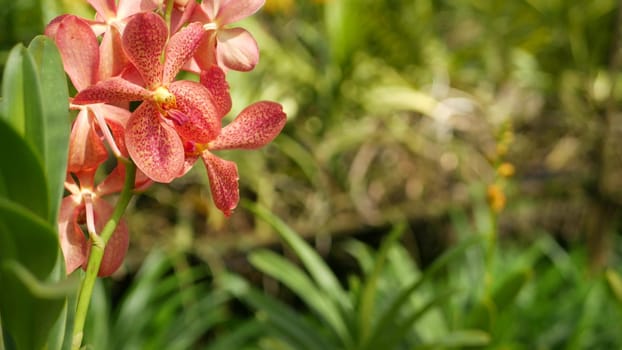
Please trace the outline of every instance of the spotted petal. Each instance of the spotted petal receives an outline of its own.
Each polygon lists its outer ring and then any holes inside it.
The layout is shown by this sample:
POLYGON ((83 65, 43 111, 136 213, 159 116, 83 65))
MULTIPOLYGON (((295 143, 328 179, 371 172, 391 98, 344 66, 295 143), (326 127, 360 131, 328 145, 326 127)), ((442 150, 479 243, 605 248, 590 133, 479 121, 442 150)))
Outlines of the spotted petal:
POLYGON ((184 151, 182 142, 175 129, 162 121, 156 106, 150 102, 143 102, 131 116, 126 129, 126 145, 129 153, 139 169, 145 173, 148 177, 157 182, 167 183, 172 181, 181 171, 184 164, 184 151))
POLYGON ((185 130, 180 130, 185 139, 199 143, 206 143, 213 140, 217 136, 220 131, 220 118, 211 98, 209 91, 202 85, 198 83, 190 81, 176 81, 170 85, 170 92, 176 96, 177 109, 184 113, 188 118, 185 124, 176 124, 176 127, 185 130))
POLYGON ((226 80, 225 74, 221 68, 215 65, 214 65, 205 70, 203 70, 200 75, 200 81, 208 90, 212 100, 218 112, 218 114, 221 119, 231 110, 232 104, 231 96, 229 92, 229 86, 226 80))
POLYGON ((255 149, 263 146, 272 141, 280 132, 283 128, 286 122, 286 116, 280 104, 268 101, 262 101, 253 104, 244 109, 232 122, 222 129, 220 134, 210 145, 210 149, 214 150, 231 149, 235 148, 246 149, 255 149))
POLYGON ((74 98, 72 102, 76 104, 113 103, 135 101, 141 101, 149 98, 152 93, 144 88, 119 77, 115 77, 97 83, 79 92, 74 98))
POLYGON ((172 36, 167 46, 166 50, 164 70, 162 80, 162 84, 166 85, 172 81, 187 61, 193 56, 206 32, 198 21, 190 24, 183 29, 172 36))
POLYGON ((210 188, 215 205, 219 209, 227 216, 231 215, 233 210, 236 208, 239 201, 238 174, 237 165, 233 162, 219 158, 208 151, 204 151, 201 156, 206 167, 210 183, 210 188))
POLYGON ((259 58, 259 53, 258 46, 255 40, 249 32, 241 28, 226 29, 218 30, 217 35, 217 58, 219 63, 230 69, 238 71, 249 71, 253 69, 258 62, 259 58))
POLYGON ((129 59, 140 73, 148 89, 156 87, 161 83, 163 67, 160 58, 168 37, 168 30, 165 22, 160 16, 152 12, 135 14, 126 26, 123 35, 123 46, 129 59))

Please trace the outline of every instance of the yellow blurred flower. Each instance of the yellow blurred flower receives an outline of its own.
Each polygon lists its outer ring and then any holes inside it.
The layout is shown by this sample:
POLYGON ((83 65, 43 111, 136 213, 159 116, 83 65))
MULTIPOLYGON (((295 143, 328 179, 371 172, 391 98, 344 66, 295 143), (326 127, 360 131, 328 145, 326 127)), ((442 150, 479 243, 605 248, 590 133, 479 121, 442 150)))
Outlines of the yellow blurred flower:
POLYGON ((515 173, 515 168, 513 164, 508 162, 504 162, 498 166, 497 169, 497 173, 501 176, 507 178, 513 176, 515 173))
POLYGON ((496 213, 500 213, 504 208, 506 204, 506 197, 504 193, 500 187, 496 184, 490 184, 487 189, 487 199, 490 206, 492 210, 496 213))

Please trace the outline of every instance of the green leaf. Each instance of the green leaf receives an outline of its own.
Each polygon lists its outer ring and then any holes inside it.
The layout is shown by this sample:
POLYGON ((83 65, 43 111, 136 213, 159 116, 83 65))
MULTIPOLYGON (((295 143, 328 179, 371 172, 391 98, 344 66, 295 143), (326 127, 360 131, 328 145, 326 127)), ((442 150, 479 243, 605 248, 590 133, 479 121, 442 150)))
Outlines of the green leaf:
POLYGON ((319 287, 334 299, 338 301, 342 308, 349 309, 352 307, 343 289, 338 280, 328 265, 324 262, 319 254, 315 251, 295 232, 281 220, 266 209, 260 206, 246 203, 245 205, 256 215, 268 223, 275 229, 279 236, 296 254, 319 287))
POLYGON ((268 250, 252 252, 249 258, 250 262, 257 268, 263 272, 271 276, 285 285, 297 294, 307 305, 324 319, 341 339, 346 343, 351 340, 347 327, 340 313, 335 300, 331 299, 331 296, 321 292, 318 288, 302 270, 282 257, 268 250))
POLYGON ((48 202, 46 182, 41 164, 35 153, 28 143, 21 137, 3 120, 0 120, 0 165, 0 198, 4 198, 13 201, 30 210, 35 214, 44 219, 48 219, 48 202))
POLYGON ((15 260, 5 260, 0 263, 0 283, 3 287, 0 299, 0 313, 2 317, 4 335, 15 343, 17 349, 41 349, 49 334, 65 303, 64 295, 56 299, 56 293, 64 288, 48 287, 41 283, 32 276, 25 267, 15 260), (47 293, 55 297, 49 299, 47 293), (29 280, 25 284, 23 278, 29 280), (38 286, 33 289, 33 283, 38 286), (51 293, 47 289, 51 289, 51 293))
POLYGON ((359 314, 358 320, 359 334, 361 338, 361 342, 365 343, 371 334, 372 321, 375 315, 374 314, 379 281, 383 272, 389 249, 401 236, 405 229, 405 224, 401 223, 394 227, 387 237, 383 240, 382 244, 376 256, 375 262, 372 270, 365 280, 359 303, 359 314))
POLYGON ((485 298, 470 312, 467 324, 473 327, 482 329, 491 330, 497 315, 502 314, 505 309, 512 305, 519 293, 531 278, 532 274, 531 269, 521 269, 512 273, 495 288, 491 296, 485 298))
POLYGON ((605 276, 607 284, 611 293, 620 306, 622 306, 622 277, 613 269, 610 268, 605 271, 605 276))
POLYGON ((425 344, 417 349, 442 349, 453 348, 476 347, 480 347, 488 345, 491 341, 491 337, 488 333, 478 330, 459 330, 461 331, 456 331, 443 336, 442 338, 435 342, 425 344))
POLYGON ((65 295, 71 292, 73 286, 64 283, 58 284, 42 283, 52 271, 58 251, 58 240, 55 231, 45 221, 19 205, 4 198, 0 198, 0 285, 2 289, 0 296, 0 314, 2 315, 3 329, 5 336, 15 343, 18 349, 40 349, 47 338, 49 332, 63 307, 65 295))
POLYGON ((42 279, 48 276, 53 268, 58 251, 58 239, 54 229, 41 219, 37 217, 24 208, 4 198, 0 198, 0 261, 11 260, 19 261, 23 265, 38 279, 42 279))
POLYGON ((433 276, 437 274, 443 268, 454 259, 461 254, 468 248, 481 241, 480 237, 477 236, 463 241, 453 247, 436 260, 432 265, 428 267, 421 277, 410 285, 399 292, 399 294, 389 301, 389 305, 379 317, 370 339, 376 339, 381 338, 384 333, 388 332, 389 328, 395 324, 394 322, 398 317, 403 305, 407 303, 412 294, 416 291, 433 276))
POLYGON ((308 322, 296 311, 292 309, 278 300, 270 297, 258 291, 252 287, 243 279, 237 276, 229 274, 230 275, 223 275, 221 280, 223 287, 245 303, 251 306, 257 310, 258 318, 266 324, 268 331, 273 333, 289 343, 294 349, 301 350, 315 350, 319 349, 328 350, 335 350, 339 348, 335 346, 329 341, 325 339, 319 328, 308 322))
POLYGON ((60 55, 53 41, 45 36, 36 36, 27 48, 34 60, 38 75, 41 94, 41 104, 45 107, 42 111, 42 130, 43 154, 44 166, 48 183, 50 206, 50 222, 55 223, 59 206, 63 193, 69 140, 70 126, 67 80, 60 55))
POLYGON ((28 50, 23 45, 18 44, 11 51, 5 68, 2 89, 2 94, 4 101, 2 114, 12 127, 30 143, 40 155, 44 154, 43 128, 44 128, 42 111, 41 90, 34 61, 28 50))

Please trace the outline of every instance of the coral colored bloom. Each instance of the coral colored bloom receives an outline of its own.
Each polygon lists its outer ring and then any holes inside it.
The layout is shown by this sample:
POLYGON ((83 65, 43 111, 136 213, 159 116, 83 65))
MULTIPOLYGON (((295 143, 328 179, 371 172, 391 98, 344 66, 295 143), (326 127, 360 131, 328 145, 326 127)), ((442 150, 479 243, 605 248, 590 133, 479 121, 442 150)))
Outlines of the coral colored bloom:
POLYGON ((256 41, 250 33, 242 28, 230 28, 226 26, 256 13, 264 4, 266 0, 204 0, 195 10, 193 19, 205 23, 204 27, 207 31, 206 35, 194 57, 196 64, 200 70, 208 69, 212 64, 217 64, 223 68, 241 71, 249 71, 253 69, 259 60, 259 51, 256 41))
POLYGON ((80 92, 74 99, 75 104, 88 104, 100 102, 111 103, 134 101, 143 101, 131 115, 127 124, 125 140, 129 154, 140 170, 153 180, 159 182, 170 182, 181 174, 184 164, 184 149, 181 137, 192 142, 204 143, 214 139, 219 133, 221 116, 212 102, 209 90, 199 83, 188 81, 174 81, 175 77, 183 65, 194 53, 204 33, 201 23, 192 23, 168 39, 168 31, 165 23, 160 16, 150 12, 135 15, 126 25, 123 37, 123 47, 128 57, 142 78, 143 87, 117 77, 105 80, 80 92), (164 63, 159 60, 164 50, 164 63))
MULTIPOLYGON (((65 186, 71 194, 62 199, 58 220, 61 250, 62 249, 66 267, 66 273, 69 274, 79 267, 86 268, 91 245, 86 238, 81 226, 85 225, 89 234, 99 234, 112 215, 113 207, 101 197, 109 193, 102 188, 93 186, 94 171, 75 174, 80 184, 74 182, 69 175, 65 186)), ((119 268, 126 254, 129 243, 128 231, 125 222, 121 220, 107 243, 98 276, 109 276, 119 268)))
POLYGON ((212 151, 231 149, 256 149, 262 147, 270 142, 280 133, 286 122, 286 116, 280 104, 267 101, 262 101, 253 104, 244 109, 231 123, 224 127, 216 139, 206 144, 187 144, 187 157, 191 163, 199 157, 204 161, 210 182, 210 187, 215 205, 228 217, 236 207, 239 201, 238 178, 238 172, 236 163, 218 158, 212 151))

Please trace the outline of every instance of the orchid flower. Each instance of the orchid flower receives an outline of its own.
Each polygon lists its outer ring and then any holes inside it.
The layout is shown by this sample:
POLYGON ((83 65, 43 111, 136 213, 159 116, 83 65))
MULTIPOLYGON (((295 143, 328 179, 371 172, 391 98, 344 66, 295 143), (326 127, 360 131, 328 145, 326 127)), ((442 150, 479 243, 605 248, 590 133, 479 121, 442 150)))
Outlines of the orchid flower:
POLYGON ((209 179, 212 196, 215 204, 226 216, 230 216, 232 212, 237 206, 239 201, 238 174, 237 166, 234 162, 222 159, 213 154, 212 151, 231 149, 256 149, 264 146, 270 142, 280 133, 286 122, 286 116, 280 104, 267 101, 261 101, 246 107, 233 121, 223 128, 217 138, 207 144, 191 143, 186 145, 188 159, 190 163, 200 157, 205 165, 209 179))
POLYGON ((259 51, 256 41, 250 33, 242 28, 230 28, 226 26, 256 13, 264 4, 266 0, 204 0, 194 11, 193 20, 204 23, 204 27, 207 32, 197 52, 194 56, 194 62, 187 68, 192 71, 198 71, 208 69, 212 64, 217 64, 224 69, 230 69, 238 71, 249 71, 253 69, 259 60, 259 51))
POLYGON ((129 59, 143 79, 142 87, 119 77, 107 79, 79 92, 73 100, 74 104, 111 103, 134 101, 143 101, 130 117, 126 127, 125 140, 129 154, 139 169, 156 182, 170 182, 181 174, 184 166, 184 147, 181 139, 204 144, 214 139, 220 131, 220 121, 222 117, 213 103, 211 94, 218 94, 219 88, 214 87, 212 92, 199 83, 190 81, 173 81, 183 65, 194 53, 204 33, 202 25, 197 22, 190 24, 175 34, 168 40, 168 31, 164 20, 155 13, 148 12, 135 15, 126 25, 122 39, 123 47, 129 59), (164 50, 164 63, 159 60, 164 50))
POLYGON ((121 41, 121 36, 129 19, 135 14, 154 10, 157 7, 153 0, 119 0, 117 5, 114 0, 87 0, 96 11, 96 16, 94 21, 89 21, 90 26, 96 35, 102 35, 100 47, 101 56, 103 60, 101 67, 102 73, 102 78, 120 74, 126 66, 128 61, 123 52, 121 41))
MULTIPOLYGON (((70 194, 63 199, 61 203, 58 220, 59 224, 60 243, 65 261, 66 273, 69 274, 79 267, 86 269, 86 265, 90 251, 90 246, 81 226, 85 224, 89 237, 99 233, 112 215, 113 207, 101 197, 111 193, 111 186, 93 187, 94 171, 75 174, 79 184, 69 175, 65 185, 70 194)), ((105 247, 103 259, 98 274, 100 276, 109 276, 119 268, 127 252, 129 241, 127 226, 123 220, 118 225, 105 247)))

